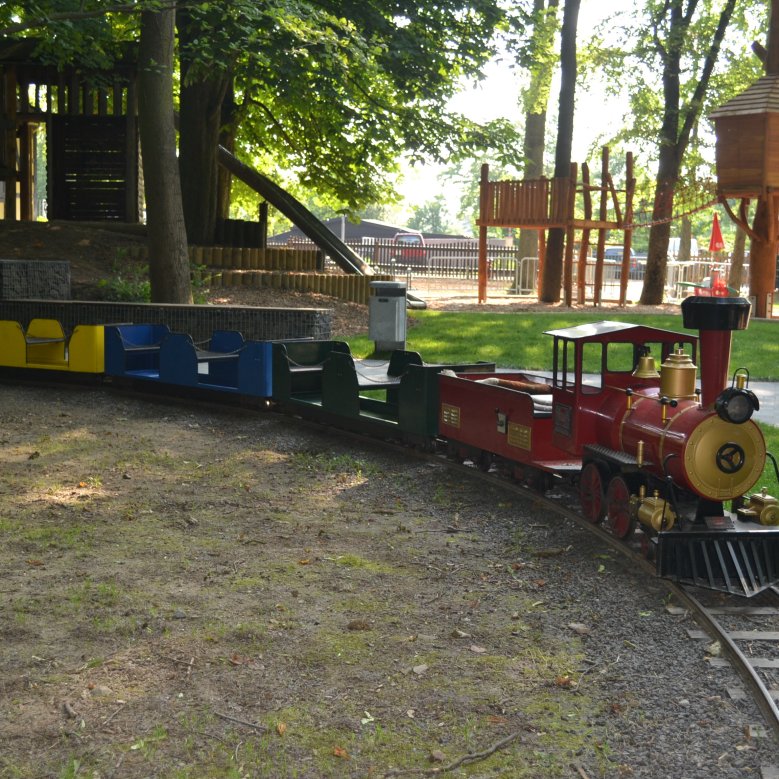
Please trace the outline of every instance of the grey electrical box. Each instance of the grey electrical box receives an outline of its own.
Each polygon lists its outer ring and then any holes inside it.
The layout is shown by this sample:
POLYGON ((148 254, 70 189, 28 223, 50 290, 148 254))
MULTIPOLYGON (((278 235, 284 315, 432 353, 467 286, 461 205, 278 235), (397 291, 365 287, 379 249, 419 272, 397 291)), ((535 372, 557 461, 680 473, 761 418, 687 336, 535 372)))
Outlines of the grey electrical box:
POLYGON ((406 286, 405 282, 377 281, 370 283, 371 293, 369 300, 369 336, 375 343, 376 352, 405 348, 406 338, 406 286))

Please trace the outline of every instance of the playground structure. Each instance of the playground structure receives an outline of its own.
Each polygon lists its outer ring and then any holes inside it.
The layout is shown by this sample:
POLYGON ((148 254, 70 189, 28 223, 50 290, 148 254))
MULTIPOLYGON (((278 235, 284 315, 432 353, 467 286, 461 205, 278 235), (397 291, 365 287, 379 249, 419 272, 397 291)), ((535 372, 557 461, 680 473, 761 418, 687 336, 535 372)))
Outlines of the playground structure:
POLYGON ((775 286, 777 249, 779 241, 779 74, 765 76, 728 102, 713 111, 710 116, 715 124, 718 191, 719 198, 731 218, 752 240, 751 252, 750 296, 755 300, 754 315, 760 317, 771 316, 775 286), (757 201, 757 214, 751 226, 748 220, 748 212, 751 200, 757 201), (739 200, 738 214, 731 208, 727 199, 739 200))
POLYGON ((592 184, 588 163, 581 164, 581 182, 578 175, 579 165, 572 163, 569 177, 544 178, 529 180, 489 181, 489 165, 483 165, 481 170, 479 228, 479 275, 478 302, 487 302, 487 233, 489 227, 510 227, 537 231, 539 238, 539 278, 542 277, 545 260, 546 231, 555 227, 565 231, 565 243, 563 273, 563 293, 565 305, 571 306, 574 301, 574 256, 576 231, 581 231, 578 256, 575 268, 576 303, 586 303, 587 267, 592 231, 597 233, 592 303, 599 306, 602 302, 603 274, 607 232, 614 230, 622 231, 622 260, 620 274, 619 305, 626 304, 631 252, 633 200, 635 189, 632 153, 626 154, 626 186, 624 190, 616 189, 609 168, 609 150, 604 146, 601 156, 601 184, 592 184), (576 217, 577 196, 581 196, 582 217, 576 217), (619 195, 625 196, 620 203, 619 195))
MULTIPOLYGON (((0 219, 38 219, 44 179, 48 219, 138 223, 142 214, 142 184, 140 180, 135 61, 129 49, 105 73, 89 74, 75 66, 58 70, 35 56, 35 40, 3 40, 0 49, 0 219), (36 151, 41 133, 46 135, 46 162, 36 151)), ((602 149, 600 183, 592 183, 587 163, 571 165, 569 176, 519 181, 489 181, 489 167, 482 167, 479 220, 478 301, 484 303, 487 296, 487 229, 494 226, 536 230, 539 236, 538 276, 543 276, 546 231, 555 228, 564 230, 563 295, 565 304, 603 303, 606 237, 610 230, 621 234, 621 266, 609 262, 608 271, 619 274, 618 304, 626 305, 629 278, 635 190, 632 155, 627 155, 624 189, 616 189, 609 170, 609 151, 602 149)), ((779 231, 779 74, 765 77, 711 114, 717 133, 717 196, 733 220, 752 238, 750 288, 755 316, 770 316, 773 302, 779 231), (749 206, 758 202, 758 217, 749 225, 749 206), (727 200, 740 202, 733 208, 727 200)), ((267 204, 272 205, 298 226, 310 240, 349 277, 370 277, 375 270, 285 190, 220 147, 218 162, 263 197, 259 223, 220 219, 212 242, 223 247, 219 262, 207 267, 227 279, 233 271, 234 283, 307 289, 348 289, 349 299, 364 300, 370 283, 329 283, 318 259, 314 268, 299 267, 297 258, 281 258, 267 247, 267 204), (241 258, 228 263, 231 250, 241 250, 241 258), (280 279, 279 271, 293 273, 280 279), (321 278, 307 278, 318 271, 321 278)), ((193 247, 202 256, 208 247, 193 247)))

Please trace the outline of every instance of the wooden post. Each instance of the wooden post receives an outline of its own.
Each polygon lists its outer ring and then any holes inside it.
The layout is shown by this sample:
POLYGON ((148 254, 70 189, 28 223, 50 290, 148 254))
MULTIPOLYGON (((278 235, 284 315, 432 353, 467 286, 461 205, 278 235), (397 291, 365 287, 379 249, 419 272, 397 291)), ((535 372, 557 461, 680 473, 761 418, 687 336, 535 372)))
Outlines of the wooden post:
POLYGON ((16 187, 17 175, 16 156, 17 82, 15 65, 8 65, 5 69, 5 75, 2 86, 3 98, 2 112, 4 116, 5 131, 3 139, 3 150, 0 158, 5 168, 5 220, 16 221, 16 187))
POLYGON ((546 230, 538 230, 538 268, 535 289, 537 295, 540 294, 540 287, 545 260, 546 246, 546 230))
POLYGON ((630 257, 632 245, 632 233, 633 207, 633 197, 635 189, 635 183, 632 151, 626 153, 626 169, 625 204, 623 222, 623 272, 621 281, 619 305, 625 307, 627 300, 627 288, 629 273, 630 257), (628 268, 627 273, 624 268, 628 268))
MULTIPOLYGON (((580 305, 585 303, 586 299, 586 282, 587 262, 589 249, 590 227, 585 227, 582 231, 577 273, 577 301, 580 305)), ((582 164, 582 179, 584 211, 584 218, 588 221, 592 219, 592 201, 590 183, 589 167, 586 162, 582 164)))
MULTIPOLYGON (((125 120, 126 124, 125 160, 125 214, 128 222, 136 223, 141 220, 140 197, 139 152, 139 142, 137 116, 137 92, 134 77, 131 77, 127 87, 125 120)), ((122 107, 121 92, 120 90, 119 107, 120 113, 122 107)), ((117 107, 115 102, 114 109, 115 113, 117 107)))
POLYGON ((34 128, 29 122, 23 122, 20 127, 19 148, 19 167, 18 171, 19 183, 19 216, 22 221, 31 221, 33 217, 32 200, 33 190, 34 150, 33 138, 34 128))
POLYGON ((481 168, 480 191, 480 211, 479 244, 478 269, 478 303, 485 303, 487 299, 487 229, 486 222, 488 207, 489 171, 489 166, 486 162, 481 168))
POLYGON ((567 198, 564 259, 563 275, 564 279, 564 296, 565 304, 570 307, 572 303, 572 276, 573 254, 575 235, 574 218, 575 214, 576 188, 578 169, 576 163, 571 163, 570 167, 567 198))
MULTIPOLYGON (((598 232, 598 240, 596 254, 596 262, 594 274, 594 285, 593 302, 595 306, 600 306, 602 302, 603 267, 605 252, 606 236, 607 230, 601 227, 598 232)), ((609 148, 604 146, 601 151, 601 181, 599 211, 599 221, 605 222, 608 215, 608 194, 606 184, 609 173, 609 148)))

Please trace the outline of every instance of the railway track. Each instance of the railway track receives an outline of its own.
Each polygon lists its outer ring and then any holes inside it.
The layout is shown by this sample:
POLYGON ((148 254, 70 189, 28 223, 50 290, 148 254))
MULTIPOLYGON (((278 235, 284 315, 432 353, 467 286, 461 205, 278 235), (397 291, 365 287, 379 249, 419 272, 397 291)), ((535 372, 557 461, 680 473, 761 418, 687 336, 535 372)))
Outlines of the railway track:
MULTIPOLYGON (((764 717, 764 723, 745 723, 744 730, 748 738, 773 738, 779 747, 779 588, 773 588, 755 597, 747 599, 718 592, 702 590, 662 580, 680 605, 668 605, 669 613, 680 616, 691 615, 701 628, 687 631, 690 639, 699 643, 701 653, 712 668, 732 668, 742 681, 743 687, 729 687, 725 692, 733 701, 750 695, 764 717)), ((529 492, 527 488, 467 464, 456 466, 468 472, 473 478, 490 482, 498 481, 503 488, 525 498, 570 520, 594 535, 630 562, 631 566, 638 567, 655 576, 655 564, 646 559, 638 542, 629 545, 611 535, 605 528, 589 523, 573 507, 579 499, 572 492, 560 490, 552 497, 529 492)), ((779 779, 779 757, 774 765, 763 767, 761 779, 779 779)))
POLYGON ((679 614, 688 609, 705 630, 688 630, 691 639, 707 643, 701 650, 706 652, 708 664, 714 668, 730 665, 736 670, 744 683, 745 689, 728 689, 730 697, 736 699, 750 693, 758 705, 765 719, 767 728, 779 742, 779 621, 779 592, 772 588, 757 599, 714 598, 715 593, 694 591, 690 588, 680 587, 678 596, 685 606, 670 607, 679 614))

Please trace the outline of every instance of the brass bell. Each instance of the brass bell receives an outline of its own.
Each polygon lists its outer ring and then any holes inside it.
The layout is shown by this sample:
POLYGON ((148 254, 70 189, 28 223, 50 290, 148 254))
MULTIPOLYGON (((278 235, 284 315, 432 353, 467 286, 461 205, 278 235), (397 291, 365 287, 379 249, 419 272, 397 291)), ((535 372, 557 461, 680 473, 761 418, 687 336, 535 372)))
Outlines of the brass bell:
POLYGON ((637 366, 632 374, 633 377, 643 379, 651 379, 660 378, 660 375, 656 368, 655 362, 653 356, 648 353, 640 355, 637 366))

